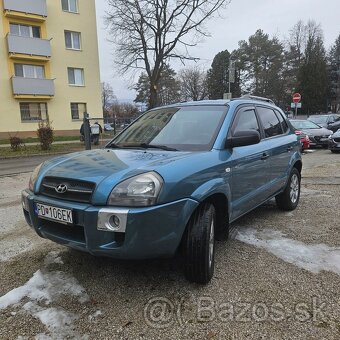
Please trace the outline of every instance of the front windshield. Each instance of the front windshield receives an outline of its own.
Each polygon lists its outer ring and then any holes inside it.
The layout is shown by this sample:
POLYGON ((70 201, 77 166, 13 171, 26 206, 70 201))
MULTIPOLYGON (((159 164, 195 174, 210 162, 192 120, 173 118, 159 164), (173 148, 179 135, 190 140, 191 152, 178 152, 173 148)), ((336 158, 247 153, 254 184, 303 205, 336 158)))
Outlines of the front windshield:
POLYGON ((178 150, 193 151, 199 151, 210 150, 215 140, 219 130, 222 124, 227 110, 226 106, 186 106, 182 107, 161 108, 147 112, 113 140, 108 146, 113 145, 123 147, 136 147, 145 145, 160 146, 164 146, 178 150))
POLYGON ((323 124, 327 123, 327 116, 311 116, 313 117, 309 117, 309 120, 317 124, 323 124))
POLYGON ((320 126, 316 124, 311 121, 306 120, 300 121, 294 121, 292 120, 291 122, 294 127, 294 128, 299 129, 320 129, 320 126))

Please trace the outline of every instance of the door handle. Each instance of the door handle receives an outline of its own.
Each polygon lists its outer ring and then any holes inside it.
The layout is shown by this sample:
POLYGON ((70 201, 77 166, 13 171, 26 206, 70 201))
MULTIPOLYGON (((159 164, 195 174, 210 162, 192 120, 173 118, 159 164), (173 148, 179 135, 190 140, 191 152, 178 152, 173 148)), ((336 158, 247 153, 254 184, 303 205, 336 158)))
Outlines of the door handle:
POLYGON ((287 149, 288 153, 289 152, 293 150, 293 146, 289 146, 287 149))
POLYGON ((262 154, 261 160, 265 160, 269 158, 269 153, 266 153, 266 152, 262 154))

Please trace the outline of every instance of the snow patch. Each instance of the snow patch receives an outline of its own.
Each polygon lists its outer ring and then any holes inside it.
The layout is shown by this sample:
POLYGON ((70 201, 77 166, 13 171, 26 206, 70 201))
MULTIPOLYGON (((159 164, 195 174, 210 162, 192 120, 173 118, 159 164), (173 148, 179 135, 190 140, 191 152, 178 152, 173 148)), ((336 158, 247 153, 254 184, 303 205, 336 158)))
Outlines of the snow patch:
POLYGON ((47 266, 54 263, 59 264, 64 264, 64 263, 59 255, 61 253, 58 251, 51 251, 46 257, 44 261, 45 266, 47 266))
POLYGON ((102 312, 99 310, 96 311, 96 312, 90 315, 89 316, 89 320, 91 321, 95 321, 98 317, 102 315, 102 312))
POLYGON ((57 302, 63 297, 68 295, 77 298, 80 304, 90 300, 84 288, 78 282, 75 278, 68 274, 60 271, 49 272, 46 267, 53 263, 63 264, 62 260, 59 256, 59 252, 50 252, 46 257, 44 261, 44 268, 35 272, 31 279, 22 286, 16 288, 4 295, 0 297, 0 310, 12 306, 19 307, 21 302, 24 298, 30 300, 22 306, 25 311, 42 322, 51 335, 43 334, 37 335, 36 339, 59 339, 70 338, 85 339, 88 337, 76 333, 74 329, 73 322, 77 320, 79 316, 73 313, 68 312, 61 308, 47 307, 49 304, 57 302))
POLYGON ((252 228, 242 230, 238 231, 236 239, 242 242, 264 249, 285 261, 300 267, 314 273, 318 273, 323 270, 333 272, 340 275, 340 248, 330 247, 324 244, 308 244, 284 237, 285 235, 279 231, 270 230, 266 230, 259 232, 252 228))

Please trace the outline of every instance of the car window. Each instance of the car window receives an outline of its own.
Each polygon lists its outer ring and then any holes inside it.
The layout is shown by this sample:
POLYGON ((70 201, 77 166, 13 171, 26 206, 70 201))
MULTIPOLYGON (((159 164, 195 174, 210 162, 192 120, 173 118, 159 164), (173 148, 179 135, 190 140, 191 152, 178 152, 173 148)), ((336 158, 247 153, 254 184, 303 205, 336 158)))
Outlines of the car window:
POLYGON ((288 125, 286 121, 283 117, 281 113, 277 110, 275 110, 275 111, 280 122, 282 127, 283 133, 286 133, 288 130, 288 125))
POLYGON ((191 151, 199 151, 210 150, 215 140, 224 119, 227 110, 226 106, 186 106, 180 107, 162 108, 150 111, 144 114, 141 118, 137 120, 113 140, 114 143, 127 147, 142 144, 147 144, 167 146, 180 150, 191 151))
POLYGON ((257 108, 259 115, 259 117, 263 126, 266 138, 276 136, 282 134, 282 130, 280 122, 277 117, 273 110, 269 108, 263 107, 258 106, 257 108))
POLYGON ((317 124, 323 124, 327 123, 327 116, 311 116, 307 119, 317 124))
POLYGON ((291 123, 295 129, 320 129, 320 126, 316 124, 311 121, 305 120, 290 120, 291 123))
POLYGON ((253 130, 257 130, 260 134, 260 131, 256 115, 255 110, 254 108, 242 108, 238 113, 236 118, 236 122, 233 129, 233 134, 240 131, 253 130))

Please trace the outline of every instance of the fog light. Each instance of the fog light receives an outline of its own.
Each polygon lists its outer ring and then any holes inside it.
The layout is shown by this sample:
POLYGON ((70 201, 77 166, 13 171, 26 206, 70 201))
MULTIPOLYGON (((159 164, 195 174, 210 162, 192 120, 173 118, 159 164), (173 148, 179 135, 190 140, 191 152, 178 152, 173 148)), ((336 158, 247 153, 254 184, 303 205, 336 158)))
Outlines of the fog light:
POLYGON ((125 233, 126 228, 127 224, 127 219, 129 210, 122 208, 101 208, 98 213, 97 229, 103 231, 113 232, 118 233, 125 233))
POLYGON ((115 229, 119 228, 120 224, 120 220, 118 216, 114 215, 112 215, 111 217, 110 215, 109 222, 110 226, 115 229))

